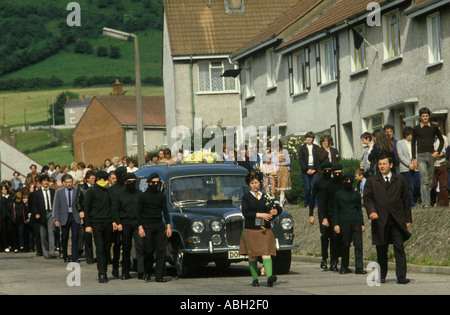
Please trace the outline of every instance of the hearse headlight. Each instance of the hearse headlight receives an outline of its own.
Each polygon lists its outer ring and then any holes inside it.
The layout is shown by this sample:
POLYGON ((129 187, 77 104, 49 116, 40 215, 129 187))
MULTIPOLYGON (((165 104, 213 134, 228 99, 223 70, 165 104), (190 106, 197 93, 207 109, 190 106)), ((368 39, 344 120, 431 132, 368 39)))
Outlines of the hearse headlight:
POLYGON ((191 225, 192 230, 196 233, 202 233, 204 231, 205 225, 203 221, 201 220, 195 220, 191 225))
POLYGON ((223 225, 222 221, 220 220, 215 220, 211 222, 210 226, 211 230, 215 232, 219 232, 222 229, 223 225))
POLYGON ((281 224, 282 229, 287 230, 291 229, 294 225, 294 221, 293 221, 292 217, 284 217, 280 222, 280 226, 281 224))

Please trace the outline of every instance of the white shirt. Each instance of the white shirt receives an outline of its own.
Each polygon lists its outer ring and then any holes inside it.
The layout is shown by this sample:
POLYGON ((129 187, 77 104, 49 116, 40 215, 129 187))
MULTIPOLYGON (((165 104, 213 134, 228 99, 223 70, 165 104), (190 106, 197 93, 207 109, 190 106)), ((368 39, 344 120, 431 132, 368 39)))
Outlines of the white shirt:
POLYGON ((313 155, 313 145, 311 144, 312 145, 307 144, 308 154, 308 165, 310 166, 314 164, 313 155))
POLYGON ((41 187, 43 193, 44 199, 45 209, 48 210, 52 210, 51 200, 51 196, 50 189, 48 188, 46 189, 42 187, 42 189, 41 187), (47 201, 51 203, 49 204, 47 204, 47 201), (47 197, 48 195, 48 199, 47 197))
POLYGON ((259 200, 260 200, 262 196, 262 192, 259 191, 255 192, 251 191, 252 195, 259 200), (258 194, 258 196, 255 195, 258 194))

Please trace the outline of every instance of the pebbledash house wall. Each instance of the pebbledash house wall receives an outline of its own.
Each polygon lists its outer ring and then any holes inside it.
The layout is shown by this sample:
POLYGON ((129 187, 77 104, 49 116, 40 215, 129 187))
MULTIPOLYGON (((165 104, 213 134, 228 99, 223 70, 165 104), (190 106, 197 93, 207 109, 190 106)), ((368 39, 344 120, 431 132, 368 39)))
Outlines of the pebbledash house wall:
POLYGON ((276 90, 266 92, 266 71, 265 52, 253 55, 254 83, 255 97, 248 99, 245 94, 246 77, 243 70, 241 74, 241 86, 243 106, 247 111, 247 116, 243 119, 244 127, 262 122, 268 125, 275 124, 281 120, 280 116, 286 112, 287 135, 303 135, 310 130, 316 133, 316 143, 321 134, 327 133, 332 135, 337 146, 337 137, 340 133, 340 142, 341 156, 345 158, 360 158, 362 153, 360 135, 366 131, 372 132, 371 118, 382 115, 382 125, 392 124, 396 127, 395 138, 402 139, 402 124, 413 126, 418 122, 418 109, 425 106, 432 110, 432 116, 438 118, 444 131, 449 135, 450 126, 447 114, 450 107, 449 72, 446 65, 450 57, 450 7, 447 5, 411 18, 404 14, 409 5, 409 1, 405 1, 399 5, 382 11, 382 15, 398 9, 400 18, 400 56, 391 60, 384 60, 383 18, 381 26, 366 27, 366 39, 378 52, 378 58, 374 49, 366 44, 366 68, 360 71, 352 72, 352 41, 351 28, 365 23, 366 19, 321 38, 318 43, 336 36, 339 52, 339 79, 321 85, 317 84, 315 47, 316 41, 289 52, 278 51, 276 90), (310 48, 310 87, 308 91, 293 95, 289 94, 288 65, 288 56, 306 48, 310 48), (441 63, 429 65, 428 57, 427 15, 440 12, 441 34, 441 63), (335 129, 337 123, 338 109, 340 119, 339 130, 335 129), (337 110, 338 87, 340 91, 340 104, 337 110), (277 105, 273 105, 269 98, 276 99, 277 105))
POLYGON ((177 126, 187 126, 192 132, 194 118, 201 118, 205 126, 211 126, 216 125, 220 122, 222 126, 239 126, 240 122, 240 118, 238 80, 236 80, 236 91, 212 92, 200 92, 198 86, 198 62, 207 60, 214 61, 222 61, 227 59, 211 56, 207 59, 198 59, 195 55, 191 61, 190 56, 175 58, 171 55, 170 42, 168 36, 166 19, 164 19, 164 31, 163 39, 164 43, 163 54, 163 69, 166 118, 167 130, 167 139, 169 148, 179 139, 171 137, 172 130, 177 126), (191 66, 192 68, 192 81, 191 78, 191 66))
POLYGON ((284 136, 286 133, 287 114, 286 109, 286 97, 290 94, 285 92, 287 87, 287 66, 285 67, 281 58, 275 55, 275 84, 269 87, 267 75, 267 63, 266 50, 252 55, 253 91, 253 95, 247 95, 246 86, 249 78, 247 77, 248 73, 245 70, 245 62, 241 62, 240 67, 244 69, 240 72, 241 87, 240 85, 242 107, 243 127, 254 126, 258 129, 260 127, 267 127, 270 133, 270 127, 274 126, 278 127, 280 136, 284 136))

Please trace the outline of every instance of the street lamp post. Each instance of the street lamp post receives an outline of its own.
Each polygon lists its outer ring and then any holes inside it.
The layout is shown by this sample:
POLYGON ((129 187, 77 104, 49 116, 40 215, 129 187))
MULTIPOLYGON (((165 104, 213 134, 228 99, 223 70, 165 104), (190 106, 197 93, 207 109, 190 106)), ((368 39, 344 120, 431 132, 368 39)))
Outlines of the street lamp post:
POLYGON ((130 37, 134 39, 135 47, 135 72, 136 104, 137 126, 138 157, 138 162, 139 166, 145 163, 144 149, 143 132, 142 102, 141 87, 140 65, 139 48, 138 37, 134 34, 124 32, 104 27, 103 30, 103 35, 118 39, 128 41, 130 37))

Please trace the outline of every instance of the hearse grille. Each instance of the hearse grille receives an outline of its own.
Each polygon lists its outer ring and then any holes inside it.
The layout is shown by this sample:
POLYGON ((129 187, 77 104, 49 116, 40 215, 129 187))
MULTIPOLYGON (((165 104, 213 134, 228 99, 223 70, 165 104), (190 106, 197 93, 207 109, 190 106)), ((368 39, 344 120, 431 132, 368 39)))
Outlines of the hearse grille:
POLYGON ((244 218, 243 218, 242 214, 235 214, 227 217, 226 216, 225 227, 225 235, 227 242, 229 246, 238 246, 240 243, 240 239, 243 227, 244 218))

